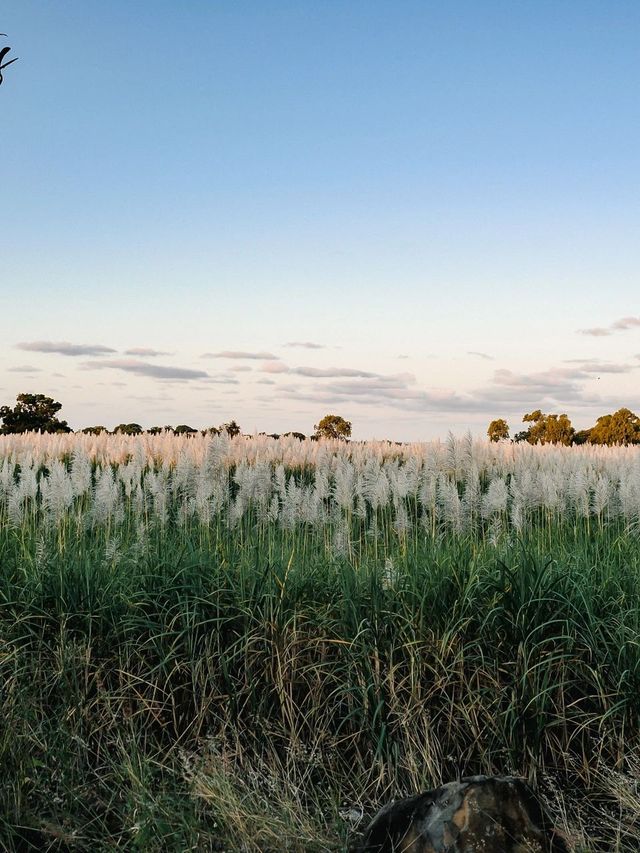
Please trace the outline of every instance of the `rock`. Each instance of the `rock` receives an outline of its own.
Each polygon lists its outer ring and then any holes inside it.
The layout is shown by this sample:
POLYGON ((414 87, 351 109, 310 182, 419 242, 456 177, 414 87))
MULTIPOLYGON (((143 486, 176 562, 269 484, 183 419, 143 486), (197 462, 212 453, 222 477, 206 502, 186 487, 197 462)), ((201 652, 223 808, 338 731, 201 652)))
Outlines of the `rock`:
POLYGON ((365 832, 359 853, 568 853, 569 849, 561 834, 554 827, 534 793, 524 780, 516 777, 497 777, 475 776, 446 784, 435 790, 386 805, 376 816, 365 832))

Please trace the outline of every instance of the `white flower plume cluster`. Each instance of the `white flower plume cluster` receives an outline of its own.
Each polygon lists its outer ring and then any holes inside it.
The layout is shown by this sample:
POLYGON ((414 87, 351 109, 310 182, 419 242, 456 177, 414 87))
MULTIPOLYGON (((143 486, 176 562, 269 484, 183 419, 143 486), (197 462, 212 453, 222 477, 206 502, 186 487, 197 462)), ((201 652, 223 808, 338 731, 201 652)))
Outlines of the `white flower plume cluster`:
POLYGON ((73 524, 79 529, 105 527, 115 537, 118 525, 180 524, 222 525, 231 529, 244 522, 294 531, 299 525, 326 526, 335 553, 347 549, 352 523, 361 522, 372 536, 384 529, 401 538, 417 531, 461 534, 482 530, 495 538, 501 531, 520 530, 537 519, 575 518, 624 519, 626 523, 640 525, 640 449, 633 447, 567 447, 473 441, 470 436, 438 442, 397 445, 386 442, 299 441, 295 438, 175 436, 167 433, 155 436, 26 434, 0 437, 0 525, 19 526, 28 521, 54 528, 73 524))

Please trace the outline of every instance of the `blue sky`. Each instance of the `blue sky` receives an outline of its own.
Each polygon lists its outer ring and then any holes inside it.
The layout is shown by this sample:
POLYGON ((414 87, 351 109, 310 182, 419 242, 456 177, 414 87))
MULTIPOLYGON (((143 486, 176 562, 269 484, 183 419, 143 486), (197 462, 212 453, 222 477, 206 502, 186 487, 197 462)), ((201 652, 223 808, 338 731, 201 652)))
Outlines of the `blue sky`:
POLYGON ((235 417, 246 431, 309 430, 329 410, 353 420, 356 437, 427 438, 469 428, 481 434, 492 417, 507 417, 514 430, 526 410, 566 411, 579 427, 624 404, 640 410, 637 375, 640 364, 640 208, 639 5, 635 2, 314 2, 122 2, 9 0, 3 7, 0 26, 19 61, 6 70, 0 96, 3 143, 0 164, 3 195, 0 336, 0 400, 9 403, 23 390, 52 394, 73 426, 117 422, 214 424, 235 417))

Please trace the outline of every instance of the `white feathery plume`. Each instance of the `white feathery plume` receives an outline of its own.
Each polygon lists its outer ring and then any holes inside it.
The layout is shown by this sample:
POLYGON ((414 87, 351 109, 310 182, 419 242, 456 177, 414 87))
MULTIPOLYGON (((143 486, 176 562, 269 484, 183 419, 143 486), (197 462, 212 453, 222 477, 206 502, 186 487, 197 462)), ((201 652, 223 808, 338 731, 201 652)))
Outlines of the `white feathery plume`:
POLYGON ((490 482, 486 492, 482 498, 482 517, 487 520, 493 516, 506 513, 509 495, 507 484, 503 478, 497 477, 490 482))
POLYGON ((90 492, 92 488, 92 464, 89 456, 81 446, 73 452, 71 459, 71 474, 70 474, 73 491, 75 497, 81 497, 90 492))

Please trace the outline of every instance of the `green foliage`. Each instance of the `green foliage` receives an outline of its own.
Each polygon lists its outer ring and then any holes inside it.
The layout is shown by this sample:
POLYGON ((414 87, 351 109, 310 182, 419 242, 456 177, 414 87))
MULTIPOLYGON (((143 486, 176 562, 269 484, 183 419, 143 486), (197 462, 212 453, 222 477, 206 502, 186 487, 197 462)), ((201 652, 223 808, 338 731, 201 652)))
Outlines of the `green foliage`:
POLYGON ((539 410, 523 415, 523 422, 532 424, 529 428, 516 436, 516 441, 525 440, 531 444, 553 444, 571 445, 575 432, 570 420, 566 414, 544 414, 539 410))
POLYGON ((198 432, 198 430, 185 424, 181 424, 176 427, 174 431, 176 435, 181 435, 188 434, 186 435, 194 434, 198 432))
POLYGON ((339 415, 329 414, 322 418, 318 424, 314 426, 315 434, 315 438, 338 439, 346 440, 351 436, 352 428, 351 422, 346 420, 339 415))
POLYGON ((129 423, 127 424, 123 423, 117 425, 114 429, 114 434, 135 435, 140 435, 143 431, 141 425, 136 423, 129 423))
POLYGON ((598 826, 599 850, 637 852, 638 796, 632 769, 639 747, 640 646, 637 641, 640 558, 635 540, 616 525, 593 537, 585 521, 529 531, 518 544, 495 543, 473 536, 421 537, 407 548, 386 523, 381 553, 363 536, 353 557, 328 561, 303 535, 273 527, 267 537, 253 518, 235 530, 181 526, 151 529, 142 553, 135 525, 126 531, 112 560, 104 560, 108 536, 79 527, 60 539, 55 531, 1 528, 0 641, 1 714, 0 849, 133 849, 154 851, 195 849, 345 851, 347 830, 335 813, 341 800, 363 804, 368 817, 385 801, 467 774, 516 772, 555 780, 556 788, 578 791, 581 816, 598 826))
POLYGON ((584 430, 576 431, 573 440, 573 444, 578 446, 589 442, 589 439, 591 431, 589 428, 584 430))
POLYGON ((489 440, 495 442, 509 439, 509 427, 505 419, 500 418, 491 421, 488 428, 487 433, 489 440))
POLYGON ((24 393, 17 396, 16 406, 12 408, 7 405, 0 407, 0 419, 4 422, 0 430, 0 434, 6 434, 38 431, 50 433, 61 432, 72 432, 67 422, 59 420, 56 416, 57 412, 62 408, 62 404, 43 394, 32 394, 24 393))
POLYGON ((608 414, 598 418, 596 424, 589 432, 588 441, 593 444, 614 445, 618 444, 623 445, 640 443, 640 418, 627 408, 622 408, 612 414, 608 414))
POLYGON ((107 431, 106 427, 102 425, 98 425, 96 426, 86 427, 81 430, 82 434, 95 435, 99 435, 107 431))
MULTIPOLYGON (((191 504, 193 478, 182 473, 166 487, 166 516, 155 515, 142 477, 125 462, 125 481, 113 480, 109 461, 89 469, 90 479, 58 516, 50 488, 26 499, 20 515, 14 502, 0 496, 0 738, 0 850, 145 850, 346 851, 348 831, 336 813, 339 802, 362 803, 367 817, 388 800, 467 774, 514 772, 554 783, 558 791, 576 791, 580 810, 558 804, 555 815, 576 814, 599 833, 590 850, 637 853, 637 764, 640 753, 640 558, 635 527, 625 515, 592 510, 593 493, 585 491, 586 509, 530 507, 517 535, 509 524, 509 506, 491 509, 472 488, 454 464, 435 480, 434 500, 451 478, 450 498, 493 513, 484 520, 471 512, 465 527, 446 524, 435 506, 431 522, 415 496, 403 490, 374 508, 335 505, 316 525, 306 517, 285 525, 268 516, 259 495, 229 522, 234 501, 203 518, 181 510, 191 504), (99 482, 126 496, 113 518, 99 520, 99 482), (399 508, 412 517, 412 525, 397 525, 399 508)), ((308 468, 287 468, 280 483, 295 500, 309 480, 308 468)), ((234 467, 217 470, 221 484, 238 486, 234 467)), ((60 484, 61 471, 52 463, 37 474, 60 484)), ((394 447, 389 446, 386 471, 401 474, 394 447)), ((451 461, 460 463, 462 448, 450 440, 451 461)), ((9 464, 3 481, 9 489, 17 474, 9 464)), ((500 454, 481 446, 492 466, 500 454)), ((582 456, 601 459, 613 455, 592 450, 582 456)), ((337 457, 358 450, 347 445, 336 448, 337 457)))

